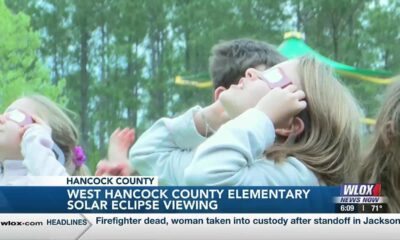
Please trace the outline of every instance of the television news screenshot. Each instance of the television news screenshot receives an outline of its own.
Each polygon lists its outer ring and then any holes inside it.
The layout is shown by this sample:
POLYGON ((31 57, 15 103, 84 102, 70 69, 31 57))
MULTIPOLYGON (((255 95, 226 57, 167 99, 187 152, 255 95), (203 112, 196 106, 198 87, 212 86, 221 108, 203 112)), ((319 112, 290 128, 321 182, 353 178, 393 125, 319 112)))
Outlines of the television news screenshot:
POLYGON ((399 239, 400 227, 400 34, 400 1, 371 0, 52 0, 0 0, 0 239, 158 239, 162 240, 211 239, 223 240, 250 239, 399 239))

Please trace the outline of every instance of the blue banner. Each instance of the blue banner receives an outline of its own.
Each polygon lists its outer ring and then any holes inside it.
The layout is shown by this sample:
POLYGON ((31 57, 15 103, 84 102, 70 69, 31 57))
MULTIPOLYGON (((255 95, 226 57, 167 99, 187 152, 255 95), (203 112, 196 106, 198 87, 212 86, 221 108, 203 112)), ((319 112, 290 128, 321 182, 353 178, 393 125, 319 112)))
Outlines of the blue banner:
POLYGON ((334 197, 340 196, 340 187, 102 187, 94 186, 92 187, 0 187, 0 213, 335 213, 334 197))

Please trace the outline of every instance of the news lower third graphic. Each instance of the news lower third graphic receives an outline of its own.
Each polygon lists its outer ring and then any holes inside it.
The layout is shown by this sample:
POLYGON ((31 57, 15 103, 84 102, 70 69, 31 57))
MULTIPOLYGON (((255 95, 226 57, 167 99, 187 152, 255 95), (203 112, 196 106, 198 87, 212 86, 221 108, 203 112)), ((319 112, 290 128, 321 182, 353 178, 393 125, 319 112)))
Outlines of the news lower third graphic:
POLYGON ((377 183, 378 184, 345 184, 340 187, 340 196, 334 198, 336 213, 387 213, 387 207, 385 197, 381 195, 381 184, 377 183))
POLYGON ((42 185, 36 186, 0 187, 0 213, 135 213, 383 213, 387 212, 385 197, 381 195, 381 184, 346 184, 336 187, 212 187, 165 187, 157 186, 157 179, 153 177, 105 177, 101 178, 89 177, 81 177, 79 178, 68 178, 58 181, 59 185, 46 186, 42 185))
MULTIPOLYGON (((273 187, 168 187, 158 186, 158 177, 131 177, 81 177, 41 178, 35 186, 0 186, 0 239, 57 239, 61 237, 65 239, 132 239, 132 235, 139 239, 187 239, 191 236, 196 236, 200 239, 215 239, 214 230, 226 233, 225 239, 243 239, 243 232, 249 233, 248 239, 259 239, 267 233, 272 239, 282 233, 283 227, 288 234, 292 230, 297 234, 307 235, 311 230, 316 236, 327 226, 341 236, 346 238, 349 230, 360 232, 365 240, 375 234, 400 233, 400 214, 382 214, 387 212, 386 200, 381 191, 381 184, 347 184, 340 186, 325 186, 321 187, 301 186, 289 187, 285 186, 273 187)), ((288 235, 288 239, 295 238, 295 235, 288 235)))

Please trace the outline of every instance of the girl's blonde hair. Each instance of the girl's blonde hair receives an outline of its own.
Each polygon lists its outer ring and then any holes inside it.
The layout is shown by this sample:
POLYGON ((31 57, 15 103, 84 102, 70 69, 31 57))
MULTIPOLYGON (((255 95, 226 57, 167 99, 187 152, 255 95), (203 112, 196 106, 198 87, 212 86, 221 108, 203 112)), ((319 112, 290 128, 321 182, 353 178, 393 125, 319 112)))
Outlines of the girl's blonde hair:
POLYGON ((359 133, 360 127, 359 121, 360 117, 360 108, 348 90, 335 77, 331 68, 310 57, 303 57, 298 60, 298 73, 300 77, 301 86, 306 95, 307 108, 300 113, 299 116, 305 124, 304 132, 299 136, 292 135, 285 141, 278 143, 266 152, 267 157, 278 160, 286 159, 289 156, 293 156, 300 160, 322 180, 326 185, 337 185, 350 180, 350 176, 354 176, 360 152, 360 137, 359 133))
POLYGON ((400 82, 397 82, 387 91, 385 99, 378 115, 373 135, 371 137, 371 142, 361 164, 359 180, 363 183, 381 183, 382 189, 382 195, 386 196, 388 200, 388 207, 390 212, 400 212, 400 82))
POLYGON ((85 165, 80 166, 76 166, 73 161, 74 155, 74 149, 78 144, 78 131, 71 119, 67 116, 66 112, 71 112, 71 111, 64 109, 48 98, 41 95, 29 95, 23 97, 33 102, 35 106, 36 114, 41 118, 47 122, 52 130, 52 138, 53 140, 63 152, 65 157, 65 166, 68 173, 73 176, 84 176, 89 175, 89 171, 85 165))

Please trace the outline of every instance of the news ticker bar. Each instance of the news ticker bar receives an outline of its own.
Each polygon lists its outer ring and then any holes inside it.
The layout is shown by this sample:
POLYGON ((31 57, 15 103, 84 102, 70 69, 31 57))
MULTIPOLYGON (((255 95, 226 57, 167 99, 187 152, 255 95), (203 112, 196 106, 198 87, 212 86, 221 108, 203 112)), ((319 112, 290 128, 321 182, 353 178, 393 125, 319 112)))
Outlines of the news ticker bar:
POLYGON ((337 239, 375 239, 379 236, 384 239, 397 239, 400 234, 400 214, 362 214, 358 215, 350 214, 0 214, 0 239, 136 239, 217 239, 222 240, 227 239, 231 240, 238 239, 263 239, 267 236, 272 239, 318 239, 330 238, 334 235, 337 239))

